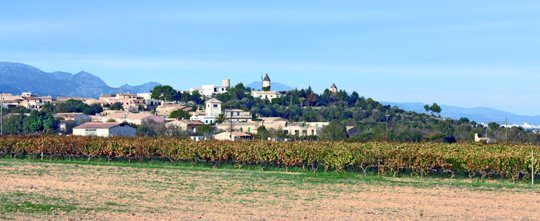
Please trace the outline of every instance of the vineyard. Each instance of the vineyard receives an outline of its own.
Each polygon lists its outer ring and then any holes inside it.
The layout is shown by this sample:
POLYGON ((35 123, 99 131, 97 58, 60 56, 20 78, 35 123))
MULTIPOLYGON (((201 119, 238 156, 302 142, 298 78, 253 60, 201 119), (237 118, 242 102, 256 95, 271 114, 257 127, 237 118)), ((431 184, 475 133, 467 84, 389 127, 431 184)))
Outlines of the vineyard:
MULTIPOLYGON (((294 167, 315 170, 353 171, 360 173, 375 173, 387 175, 409 174, 413 176, 444 176, 453 177, 457 172, 471 177, 492 178, 502 178, 514 180, 529 179, 531 175, 531 151, 540 152, 540 148, 529 145, 503 145, 418 143, 382 143, 378 142, 362 143, 330 142, 267 142, 263 141, 247 142, 213 141, 197 142, 172 138, 107 138, 85 137, 43 136, 0 136, 0 157, 25 157, 49 159, 86 159, 105 158, 109 160, 126 160, 130 161, 167 160, 173 162, 202 162, 214 164, 231 164, 239 166, 280 167, 285 168, 294 167)), ((540 161, 536 158, 534 167, 536 175, 540 170, 540 161)))

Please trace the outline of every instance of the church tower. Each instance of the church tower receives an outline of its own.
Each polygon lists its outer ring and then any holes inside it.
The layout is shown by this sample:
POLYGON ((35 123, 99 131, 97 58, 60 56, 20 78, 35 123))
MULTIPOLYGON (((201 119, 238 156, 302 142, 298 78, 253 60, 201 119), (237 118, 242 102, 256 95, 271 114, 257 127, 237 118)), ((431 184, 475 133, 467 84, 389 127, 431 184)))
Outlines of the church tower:
POLYGON ((337 86, 334 84, 332 84, 330 88, 329 87, 329 91, 332 93, 330 94, 337 94, 338 90, 337 86))
POLYGON ((270 91, 271 87, 271 81, 267 73, 266 74, 262 82, 262 90, 265 91, 270 91))

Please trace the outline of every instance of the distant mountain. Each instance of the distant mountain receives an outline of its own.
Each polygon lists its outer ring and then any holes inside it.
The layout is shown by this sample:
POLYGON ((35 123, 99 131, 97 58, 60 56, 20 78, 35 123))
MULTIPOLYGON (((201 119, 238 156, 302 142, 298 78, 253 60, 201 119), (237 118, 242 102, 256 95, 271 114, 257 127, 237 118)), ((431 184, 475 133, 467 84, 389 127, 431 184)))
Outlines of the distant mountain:
MULTIPOLYGON (((287 85, 277 82, 272 82, 271 85, 271 89, 274 91, 288 91, 293 90, 293 88, 287 85)), ((245 86, 252 88, 256 90, 262 90, 262 82, 259 81, 255 81, 245 86)))
MULTIPOLYGON (((525 124, 536 125, 540 125, 540 116, 528 116, 520 115, 512 113, 491 108, 482 107, 470 108, 465 108, 445 105, 441 105, 442 109, 441 116, 449 118, 458 119, 464 117, 479 123, 483 123, 496 122, 500 124, 504 124, 507 116, 508 118, 508 123, 511 124, 521 125, 525 124)), ((404 110, 408 111, 412 111, 420 113, 425 113, 424 106, 426 104, 418 103, 403 103, 381 102, 386 105, 396 106, 404 110)))
POLYGON ((0 91, 15 94, 19 94, 28 91, 42 96, 50 95, 54 97, 61 96, 97 97, 101 94, 110 94, 126 92, 139 93, 148 92, 156 86, 161 85, 156 82, 151 82, 137 86, 124 85, 118 88, 110 87, 100 78, 84 71, 74 74, 63 72, 56 72, 48 73, 34 67, 25 64, 5 62, 0 62, 0 91))

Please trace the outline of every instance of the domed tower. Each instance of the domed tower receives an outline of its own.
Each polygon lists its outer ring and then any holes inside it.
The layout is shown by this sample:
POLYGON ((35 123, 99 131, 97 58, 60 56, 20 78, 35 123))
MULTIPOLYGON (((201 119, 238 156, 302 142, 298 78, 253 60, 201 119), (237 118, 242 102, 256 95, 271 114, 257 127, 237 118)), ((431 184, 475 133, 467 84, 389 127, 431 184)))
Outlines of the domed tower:
POLYGON ((270 91, 271 87, 271 81, 267 73, 266 74, 262 82, 262 87, 263 91, 270 91))

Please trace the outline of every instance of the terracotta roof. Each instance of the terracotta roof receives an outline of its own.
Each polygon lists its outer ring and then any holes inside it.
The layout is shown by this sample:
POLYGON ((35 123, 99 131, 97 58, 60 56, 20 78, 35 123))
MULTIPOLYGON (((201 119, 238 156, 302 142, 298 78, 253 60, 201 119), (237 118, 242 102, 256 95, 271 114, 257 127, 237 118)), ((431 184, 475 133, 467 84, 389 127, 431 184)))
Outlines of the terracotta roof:
POLYGON ((218 104, 222 103, 222 102, 214 98, 213 98, 209 100, 204 103, 220 103, 218 104))
POLYGON ((75 129, 106 129, 113 128, 113 127, 121 125, 121 123, 109 122, 105 123, 97 122, 89 122, 80 125, 74 128, 75 129))

